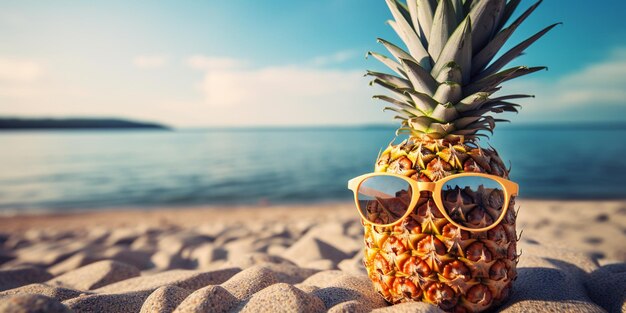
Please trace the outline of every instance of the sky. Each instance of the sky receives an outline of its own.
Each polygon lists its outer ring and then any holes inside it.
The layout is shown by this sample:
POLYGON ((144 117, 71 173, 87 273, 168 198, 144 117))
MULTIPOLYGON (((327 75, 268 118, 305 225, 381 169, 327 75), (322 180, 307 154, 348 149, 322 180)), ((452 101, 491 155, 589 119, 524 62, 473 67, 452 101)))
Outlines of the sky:
MULTIPOLYGON (((368 85, 368 79, 363 77, 366 69, 384 70, 374 59, 365 60, 366 51, 385 52, 375 39, 381 37, 399 44, 399 39, 385 22, 391 17, 383 0, 332 0, 298 1, 289 0, 187 1, 0 1, 0 116, 41 117, 117 117, 159 122, 176 127, 351 125, 391 123, 393 114, 382 113, 383 103, 370 98, 381 91, 368 85)), ((614 0, 594 4, 581 0, 564 1, 546 0, 520 28, 505 47, 511 47, 551 23, 563 22, 514 61, 515 65, 548 65, 549 69, 503 84, 504 91, 535 94, 536 98, 521 102, 524 106, 519 114, 509 117, 516 123, 526 123, 626 121, 626 20, 622 15, 626 10, 626 2, 614 0)), ((535 2, 523 0, 516 16, 535 2)))

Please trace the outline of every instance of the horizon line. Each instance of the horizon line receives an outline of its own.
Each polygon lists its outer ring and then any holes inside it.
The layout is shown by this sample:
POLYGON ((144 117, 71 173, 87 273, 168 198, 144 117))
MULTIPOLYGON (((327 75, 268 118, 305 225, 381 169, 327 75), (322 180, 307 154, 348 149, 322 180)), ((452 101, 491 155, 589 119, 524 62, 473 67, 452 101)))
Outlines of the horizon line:
MULTIPOLYGON (((396 129, 400 127, 399 125, 382 123, 367 123, 365 124, 349 124, 343 125, 339 124, 325 125, 243 125, 221 126, 172 126, 172 130, 272 130, 315 129, 315 130, 326 129, 396 129)), ((594 121, 590 122, 580 121, 544 121, 540 122, 524 122, 512 124, 513 123, 501 123, 497 125, 501 128, 548 128, 552 129, 556 128, 567 129, 609 129, 622 128, 626 129, 626 121, 594 121)))
MULTIPOLYGON (((9 115, 4 116, 0 115, 0 119, 10 119, 27 120, 31 119, 40 120, 106 120, 110 119, 131 122, 157 124, 174 131, 179 130, 185 131, 194 130, 320 130, 325 129, 329 130, 352 129, 396 129, 401 126, 397 123, 372 123, 350 124, 320 124, 298 125, 216 125, 206 125, 178 126, 158 121, 151 121, 147 119, 137 119, 130 117, 115 117, 111 116, 105 117, 86 116, 76 117, 32 117, 9 115)), ((609 129, 626 129, 626 120, 622 121, 598 120, 600 121, 527 121, 512 123, 498 123, 496 128, 514 129, 519 128, 530 129, 583 129, 587 130, 592 129, 602 130, 609 129)))

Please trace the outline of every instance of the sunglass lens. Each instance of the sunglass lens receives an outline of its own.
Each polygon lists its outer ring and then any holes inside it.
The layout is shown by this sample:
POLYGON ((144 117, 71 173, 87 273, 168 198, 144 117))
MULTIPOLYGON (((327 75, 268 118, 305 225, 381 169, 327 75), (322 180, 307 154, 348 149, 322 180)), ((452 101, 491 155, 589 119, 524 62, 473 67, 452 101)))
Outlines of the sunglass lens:
POLYGON ((497 181, 486 177, 477 177, 467 176, 452 179, 445 183, 441 191, 441 196, 445 210, 453 221, 463 226, 474 229, 482 228, 490 226, 497 220, 504 211, 504 204, 505 198, 503 186, 497 181))
POLYGON ((370 222, 378 224, 389 224, 398 221, 406 212, 411 201, 411 197, 412 193, 410 184, 406 181, 400 178, 392 176, 373 176, 364 180, 359 187, 357 195, 359 207, 364 217, 370 222))

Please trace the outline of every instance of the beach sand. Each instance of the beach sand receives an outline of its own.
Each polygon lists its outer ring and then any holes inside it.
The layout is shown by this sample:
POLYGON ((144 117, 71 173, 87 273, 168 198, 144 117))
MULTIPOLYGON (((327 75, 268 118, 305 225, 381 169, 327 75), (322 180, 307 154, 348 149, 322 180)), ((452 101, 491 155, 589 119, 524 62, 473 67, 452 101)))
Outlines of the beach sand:
MULTIPOLYGON (((258 207, 203 208, 144 210, 118 210, 87 213, 7 216, 0 218, 0 312, 343 312, 439 312, 438 308, 425 303, 409 303, 390 307, 372 288, 362 264, 362 227, 352 203, 331 203, 315 205, 289 205, 258 207)), ((522 252, 512 296, 498 311, 505 312, 626 312, 626 201, 587 202, 519 200, 518 232, 523 231, 518 249, 522 252)))

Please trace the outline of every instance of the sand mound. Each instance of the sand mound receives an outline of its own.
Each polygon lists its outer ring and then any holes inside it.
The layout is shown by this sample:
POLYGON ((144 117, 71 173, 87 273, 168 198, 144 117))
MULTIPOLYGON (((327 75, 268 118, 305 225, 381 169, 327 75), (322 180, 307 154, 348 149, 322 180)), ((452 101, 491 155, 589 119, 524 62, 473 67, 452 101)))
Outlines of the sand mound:
POLYGON ((149 295, 151 293, 144 291, 134 292, 111 294, 94 294, 82 296, 65 301, 62 303, 72 310, 78 312, 108 312, 112 313, 135 312, 139 312, 145 300, 149 295))
POLYGON ((174 286, 165 286, 157 289, 146 299, 141 308, 141 313, 170 313, 186 298, 191 294, 192 291, 174 286))
POLYGON ((42 282, 46 281, 52 278, 52 275, 46 271, 40 268, 36 267, 30 267, 26 266, 13 269, 0 270, 0 291, 8 290, 14 288, 28 284, 42 282))
POLYGON ((51 285, 62 286, 82 290, 90 290, 135 277, 140 275, 139 269, 120 262, 108 260, 97 262, 66 273, 46 282, 51 285))
POLYGON ((49 285, 37 283, 38 284, 32 284, 9 290, 0 293, 0 298, 4 296, 14 295, 35 294, 43 295, 54 299, 58 301, 63 301, 77 297, 86 292, 77 290, 59 287, 49 286, 49 285))
POLYGON ((308 294, 291 285, 284 283, 277 283, 266 288, 251 296, 251 298, 240 305, 236 310, 240 312, 247 312, 251 313, 264 312, 324 312, 326 309, 323 302, 317 297, 308 294))
MULTIPOLYGON (((408 303, 390 306, 375 292, 362 264, 362 228, 351 205, 343 207, 277 208, 224 211, 164 211, 160 213, 113 213, 99 220, 96 213, 90 219, 68 216, 30 221, 25 217, 0 221, 0 230, 21 225, 26 229, 18 229, 0 240, 0 269, 0 312, 179 312, 441 312, 438 307, 425 303, 408 303), (140 226, 128 225, 127 220, 141 220, 140 226), (90 222, 97 223, 99 227, 87 227, 90 222), (116 227, 121 219, 124 226, 116 227)), ((536 216, 520 214, 520 228, 526 228, 519 247, 523 252, 510 299, 499 308, 503 312, 626 312, 626 253, 622 253, 626 235, 620 225, 626 225, 626 215, 618 213, 622 203, 608 203, 594 207, 598 212, 581 214, 587 221, 572 220, 578 217, 556 203, 531 202, 539 208, 536 216), (577 238, 582 227, 588 233, 578 241, 562 242, 558 238, 577 238)))
POLYGON ((176 313, 190 313, 213 312, 228 312, 239 303, 239 299, 238 299, 221 286, 209 286, 195 291, 182 302, 175 310, 176 313))
POLYGON ((42 295, 30 294, 25 294, 23 295, 12 295, 1 299, 0 304, 0 312, 7 313, 38 313, 42 312, 51 313, 72 313, 69 309, 58 301, 54 299, 42 295))

